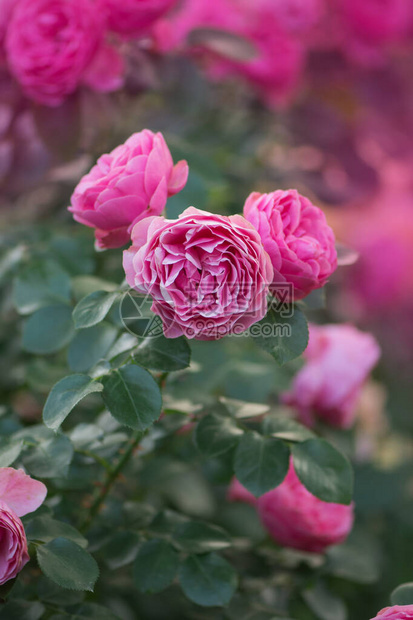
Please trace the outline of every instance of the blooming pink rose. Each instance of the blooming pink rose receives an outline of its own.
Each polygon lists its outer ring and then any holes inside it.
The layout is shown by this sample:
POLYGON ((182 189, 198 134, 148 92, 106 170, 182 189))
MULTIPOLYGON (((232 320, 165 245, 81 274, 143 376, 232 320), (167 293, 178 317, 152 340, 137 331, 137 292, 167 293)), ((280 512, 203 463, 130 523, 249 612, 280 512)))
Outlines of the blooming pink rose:
MULTIPOLYGON (((74 92, 82 81, 91 82, 96 90, 110 90, 106 76, 99 80, 99 76, 93 78, 90 71, 84 75, 94 57, 104 45, 104 23, 92 0, 20 0, 16 5, 9 23, 6 36, 6 49, 9 68, 27 96, 40 103, 51 106, 57 106, 70 94, 74 92)), ((106 53, 107 71, 116 85, 120 81, 113 78, 114 72, 124 70, 113 50, 111 57, 106 53)))
POLYGON ((134 134, 123 144, 114 149, 111 153, 102 155, 90 172, 81 179, 72 196, 70 210, 77 221, 88 226, 96 228, 95 234, 99 248, 110 248, 119 247, 130 241, 130 230, 137 221, 149 216, 158 215, 163 211, 168 197, 182 190, 187 181, 188 167, 184 160, 174 166, 171 154, 161 133, 155 134, 147 129, 134 134))
POLYGON ((265 316, 267 308, 268 283, 272 278, 272 269, 270 260, 263 248, 256 230, 240 215, 228 217, 212 214, 190 207, 181 214, 178 220, 168 220, 160 217, 148 218, 136 224, 132 231, 132 247, 124 253, 124 267, 128 284, 138 291, 151 294, 153 301, 152 310, 161 317, 166 337, 173 338, 183 335, 204 340, 218 339, 230 333, 240 333, 265 316))
POLYGON ((237 481, 232 482, 228 495, 229 501, 242 501, 256 505, 260 519, 272 538, 281 545, 309 552, 322 553, 329 546, 343 542, 351 530, 354 518, 354 506, 337 504, 324 502, 311 494, 298 479, 291 458, 289 471, 285 479, 279 486, 256 499, 237 481))
POLYGON ((304 354, 306 363, 294 378, 291 391, 282 396, 283 402, 297 408, 302 421, 311 426, 315 415, 332 425, 342 428, 349 428, 354 421, 356 406, 363 384, 380 357, 380 348, 372 335, 364 333, 349 325, 310 325, 310 335, 309 344, 304 354))
POLYGON ((294 287, 291 301, 303 298, 313 290, 324 286, 337 266, 337 258, 334 235, 326 220, 323 212, 295 190, 283 191, 279 190, 268 194, 252 193, 248 198, 244 207, 244 217, 253 224, 260 234, 264 247, 270 256, 274 270, 273 291, 277 294, 277 285, 289 283, 294 287))
POLYGON ((0 468, 0 585, 11 579, 13 579, 29 560, 26 536, 20 517, 37 509, 43 502, 46 496, 47 490, 44 484, 32 479, 21 470, 16 470, 12 468, 0 468))
POLYGON ((379 618, 382 620, 413 620, 413 605, 405 605, 401 606, 395 605, 397 606, 388 607, 382 610, 371 620, 375 620, 379 618))
POLYGON ((100 7, 106 15, 107 21, 107 28, 125 37, 132 37, 140 35, 146 31, 157 20, 170 10, 177 0, 99 0, 100 7))

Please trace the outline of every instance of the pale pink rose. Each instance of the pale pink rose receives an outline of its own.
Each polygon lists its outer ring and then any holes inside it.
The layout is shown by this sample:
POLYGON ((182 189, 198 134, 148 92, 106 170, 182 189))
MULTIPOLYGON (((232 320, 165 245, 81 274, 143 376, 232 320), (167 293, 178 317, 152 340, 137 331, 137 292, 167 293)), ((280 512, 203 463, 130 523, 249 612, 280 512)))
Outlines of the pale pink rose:
POLYGON ((141 35, 145 33, 158 19, 164 15, 176 4, 177 0, 99 0, 99 8, 105 13, 107 24, 107 28, 127 38, 141 35))
POLYGON ((323 553, 328 546, 339 544, 345 540, 352 528, 354 517, 354 506, 329 503, 324 502, 311 494, 298 479, 291 458, 289 471, 285 479, 279 486, 256 499, 235 479, 231 484, 227 497, 231 501, 240 501, 255 505, 262 523, 271 536, 278 544, 308 552, 323 553))
MULTIPOLYGON (((85 80, 93 84, 93 88, 104 91, 111 90, 108 77, 100 75, 93 76, 90 68, 86 76, 85 74, 90 64, 105 45, 104 38, 104 21, 92 0, 20 0, 15 6, 7 29, 6 40, 7 58, 10 70, 27 96, 37 102, 50 106, 57 106, 85 80)), ((113 74, 117 71, 123 71, 117 54, 113 50, 110 56, 106 53, 107 71, 117 88, 121 78, 119 74, 114 81, 113 74)))
POLYGON ((188 174, 188 166, 184 160, 174 166, 171 154, 161 133, 155 134, 147 129, 132 135, 125 143, 114 149, 111 153, 102 155, 90 172, 83 177, 73 192, 69 209, 73 214, 75 220, 81 223, 94 228, 98 247, 103 248, 119 247, 130 241, 130 231, 136 222, 146 217, 161 214, 166 204, 167 198, 182 190, 186 183, 188 174))
POLYGON ((379 618, 382 620, 413 620, 413 605, 405 605, 401 606, 397 605, 396 606, 388 607, 382 610, 371 620, 375 620, 379 618))
POLYGON ((190 207, 181 214, 178 220, 168 220, 160 217, 148 218, 136 224, 132 231, 132 247, 124 252, 124 267, 128 284, 138 291, 150 294, 153 300, 152 310, 162 318, 165 335, 170 338, 182 336, 206 340, 218 339, 230 333, 240 333, 265 316, 267 309, 268 282, 272 280, 272 269, 270 260, 263 248, 256 230, 241 216, 237 215, 229 217, 212 214, 190 207))
POLYGON ((244 207, 244 217, 253 224, 260 234, 263 244, 271 259, 274 270, 274 277, 272 287, 273 292, 277 295, 277 286, 289 283, 294 288, 290 301, 302 299, 313 290, 324 286, 337 266, 337 259, 334 234, 327 222, 323 212, 295 190, 283 191, 279 190, 268 194, 252 193, 248 198, 244 207))
POLYGON ((0 468, 0 585, 11 579, 13 579, 29 560, 26 537, 23 525, 19 517, 35 510, 42 504, 46 496, 47 490, 44 484, 32 479, 21 470, 16 470, 12 468, 0 468))
POLYGON ((282 399, 284 403, 297 408, 301 421, 309 425, 313 424, 315 417, 319 417, 331 425, 341 428, 348 428, 353 424, 356 410, 362 387, 371 371, 380 357, 380 349, 374 337, 370 334, 362 332, 350 325, 310 325, 310 335, 309 344, 304 354, 306 363, 294 378, 291 391, 283 394, 282 399))

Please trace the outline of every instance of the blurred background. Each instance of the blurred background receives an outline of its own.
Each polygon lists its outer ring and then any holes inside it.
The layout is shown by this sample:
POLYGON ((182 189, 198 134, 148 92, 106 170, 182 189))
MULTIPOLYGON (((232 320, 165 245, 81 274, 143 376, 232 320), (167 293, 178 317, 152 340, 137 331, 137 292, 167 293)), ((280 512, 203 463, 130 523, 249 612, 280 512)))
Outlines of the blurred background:
MULTIPOLYGON (((327 289, 327 302, 309 309, 310 318, 333 322, 350 322, 375 334, 384 353, 374 379, 365 386, 355 430, 325 433, 352 456, 356 472, 357 526, 345 553, 337 562, 340 581, 331 576, 332 588, 345 600, 352 620, 366 620, 387 604, 389 592, 401 582, 413 580, 413 138, 413 3, 409 0, 185 0, 166 3, 143 30, 123 32, 116 24, 107 1, 103 37, 116 57, 117 79, 109 86, 94 88, 98 80, 79 80, 59 102, 48 105, 27 88, 16 67, 10 31, 19 2, 0 0, 0 280, 1 284, 0 385, 5 402, 25 424, 39 421, 45 394, 66 371, 52 355, 36 361, 21 349, 21 326, 14 307, 12 279, 21 265, 45 256, 76 279, 80 290, 85 277, 123 281, 118 252, 94 253, 93 232, 74 223, 67 209, 74 186, 100 155, 143 128, 163 132, 175 160, 187 159, 191 170, 186 188, 168 201, 167 215, 174 218, 189 205, 225 214, 240 212, 249 192, 296 188, 324 210, 350 264, 338 269, 327 289), (360 539, 365 547, 363 558, 350 554, 360 539), (359 578, 346 581, 346 565, 359 578)), ((226 339, 219 343, 194 343, 195 369, 170 387, 175 398, 199 397, 200 385, 214 394, 260 402, 276 401, 278 392, 287 387, 295 368, 277 371, 260 352, 241 340, 226 339)), ((338 615, 317 615, 309 605, 298 610, 299 618, 342 618, 338 615)), ((148 606, 146 618, 158 617, 148 606)))

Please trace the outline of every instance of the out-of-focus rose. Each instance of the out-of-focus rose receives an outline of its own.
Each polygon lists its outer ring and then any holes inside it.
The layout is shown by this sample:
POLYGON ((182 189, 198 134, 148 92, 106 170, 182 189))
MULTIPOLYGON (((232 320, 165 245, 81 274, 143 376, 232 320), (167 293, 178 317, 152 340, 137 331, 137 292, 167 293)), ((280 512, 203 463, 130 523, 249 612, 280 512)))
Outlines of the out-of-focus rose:
POLYGON ((21 470, 16 470, 12 468, 0 468, 0 555, 1 559, 0 568, 0 585, 11 579, 13 579, 29 560, 26 536, 20 517, 37 509, 43 502, 46 496, 47 490, 44 484, 32 479, 21 470))
POLYGON ((400 38, 407 32, 411 15, 411 4, 410 0, 380 0, 380 4, 375 0, 364 0, 362 3, 357 0, 337 0, 341 18, 345 28, 361 40, 374 45, 385 43, 400 38))
POLYGON ((99 4, 105 15, 108 29, 128 38, 138 36, 144 33, 161 17, 166 14, 178 0, 99 0, 99 4))
MULTIPOLYGON (((104 23, 92 0, 20 0, 15 6, 7 29, 6 40, 6 49, 9 68, 27 96, 40 103, 51 106, 57 106, 70 94, 74 92, 82 81, 88 66, 104 44, 104 23)), ((108 91, 108 80, 104 77, 101 84, 98 76, 93 79, 89 70, 85 80, 93 83, 93 87, 98 90, 108 91)), ((115 70, 120 70, 119 60, 112 55, 107 70, 111 76, 115 70)))
POLYGON ((4 44, 7 27, 10 19, 14 3, 14 0, 0 0, 0 67, 5 61, 5 57, 4 44))
POLYGON ((344 428, 350 427, 354 421, 357 404, 363 384, 380 357, 380 348, 372 335, 360 331, 351 325, 310 325, 310 333, 309 344, 304 354, 307 363, 295 376, 291 391, 282 396, 283 402, 297 408, 301 421, 306 424, 313 425, 315 415, 333 426, 344 428))
POLYGON ((262 245, 257 231, 240 215, 228 217, 213 214, 190 207, 181 214, 178 220, 168 220, 160 217, 148 218, 136 224, 132 231, 132 247, 124 252, 124 267, 128 284, 138 291, 151 294, 153 301, 152 310, 162 318, 165 335, 171 339, 185 334, 188 338, 207 340, 219 339, 230 333, 240 333, 265 316, 267 308, 268 283, 272 281, 272 268, 270 260, 262 245))
POLYGON ((344 505, 324 502, 311 494, 298 479, 291 458, 289 471, 285 479, 279 486, 256 499, 236 480, 232 482, 228 495, 229 501, 243 501, 256 506, 260 519, 272 538, 281 545, 309 552, 323 553, 328 546, 343 542, 351 530, 354 518, 354 505, 344 505))
POLYGON ((293 286, 292 299, 300 300, 312 291, 325 285, 328 279, 337 267, 337 258, 334 235, 326 220, 323 212, 295 190, 284 191, 280 190, 268 194, 252 193, 248 198, 244 207, 244 217, 253 224, 260 234, 263 244, 271 259, 274 270, 274 277, 272 287, 273 292, 277 295, 277 286, 288 283, 293 286))
POLYGON ((381 620, 413 620, 413 605, 405 605, 401 606, 397 605, 396 606, 388 607, 380 611, 372 620, 380 619, 381 620))
POLYGON ((123 144, 114 149, 111 153, 102 155, 90 172, 81 179, 72 196, 70 209, 76 221, 96 229, 95 234, 98 247, 103 248, 119 247, 130 241, 130 231, 137 221, 146 217, 161 214, 165 206, 168 197, 182 190, 186 183, 188 174, 188 166, 184 160, 174 166, 171 154, 161 133, 155 134, 147 129, 133 135, 123 144))

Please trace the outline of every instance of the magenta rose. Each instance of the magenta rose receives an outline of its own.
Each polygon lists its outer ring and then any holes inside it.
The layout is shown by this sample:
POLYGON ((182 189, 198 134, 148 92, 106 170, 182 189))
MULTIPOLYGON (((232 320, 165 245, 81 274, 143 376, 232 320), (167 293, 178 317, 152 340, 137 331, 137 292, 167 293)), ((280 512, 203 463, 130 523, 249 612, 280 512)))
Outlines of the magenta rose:
POLYGON ((324 502, 311 494, 298 479, 291 458, 289 471, 285 479, 279 486, 256 499, 245 489, 241 492, 242 486, 238 481, 233 481, 229 491, 228 498, 233 501, 243 501, 254 505, 254 500, 260 519, 272 538, 280 545, 297 549, 308 552, 323 553, 327 547, 343 542, 351 531, 354 518, 354 505, 344 505, 324 502))
POLYGON ((132 247, 124 252, 124 267, 128 284, 139 292, 150 294, 153 300, 152 310, 162 318, 165 335, 170 338, 184 336, 205 340, 218 339, 230 333, 240 333, 265 316, 267 309, 268 282, 272 280, 272 269, 270 260, 263 248, 256 230, 240 215, 228 217, 213 214, 190 207, 181 214, 178 220, 167 220, 159 216, 138 222, 132 230, 132 247))
POLYGON ((293 287, 290 301, 302 299, 313 290, 324 286, 337 266, 337 258, 334 235, 326 220, 323 212, 295 190, 283 191, 279 190, 268 194, 252 193, 248 198, 244 207, 244 217, 253 224, 260 234, 263 244, 271 259, 274 270, 272 292, 276 295, 278 286, 288 283, 293 287))
POLYGON ((136 222, 146 217, 161 214, 165 206, 168 197, 182 190, 186 183, 188 174, 188 166, 184 160, 174 166, 171 154, 161 133, 155 134, 148 129, 134 134, 123 144, 114 149, 111 153, 102 155, 90 172, 83 177, 73 192, 69 209, 78 222, 94 228, 98 247, 103 248, 119 247, 130 241, 130 231, 136 222))
POLYGON ((328 325, 322 326, 310 325, 310 333, 309 344, 304 354, 306 363, 294 378, 291 391, 282 395, 283 402, 297 408, 301 419, 304 423, 311 426, 316 416, 332 425, 341 428, 348 428, 353 424, 358 400, 363 384, 380 357, 380 349, 374 337, 370 334, 362 332, 350 325, 328 325))
MULTIPOLYGON (((109 53, 104 41, 104 23, 91 0, 20 0, 15 6, 7 29, 6 40, 7 59, 11 73, 19 83, 26 95, 35 101, 50 106, 57 106, 83 82, 88 83, 97 90, 107 91, 118 87, 121 81, 120 74, 123 70, 123 66, 114 50, 109 53), (93 75, 93 63, 95 56, 105 54, 107 75, 93 75)), ((101 61, 96 64, 99 72, 101 61)))
POLYGON ((388 607, 380 611, 372 620, 378 620, 376 619, 385 620, 413 620, 413 605, 405 605, 401 606, 395 605, 397 606, 388 607))
POLYGON ((113 31, 127 38, 141 35, 153 25, 153 23, 169 11, 172 6, 176 4, 177 0, 99 0, 100 7, 106 16, 108 29, 113 31))
POLYGON ((16 470, 12 468, 0 468, 0 585, 11 579, 13 579, 29 560, 26 536, 20 517, 37 509, 43 502, 46 496, 47 490, 44 484, 32 479, 21 470, 16 470))

